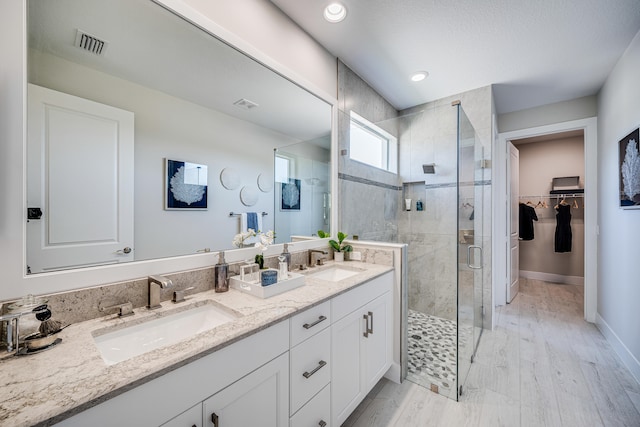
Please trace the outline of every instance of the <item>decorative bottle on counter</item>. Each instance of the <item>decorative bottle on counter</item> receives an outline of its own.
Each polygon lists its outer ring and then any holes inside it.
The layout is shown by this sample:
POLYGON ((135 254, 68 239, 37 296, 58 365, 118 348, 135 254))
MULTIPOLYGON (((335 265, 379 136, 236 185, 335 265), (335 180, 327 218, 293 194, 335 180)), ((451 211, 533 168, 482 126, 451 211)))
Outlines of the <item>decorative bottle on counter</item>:
POLYGON ((227 292, 229 288, 228 269, 228 264, 225 262, 224 253, 225 252, 221 251, 218 256, 218 263, 215 265, 214 270, 215 277, 214 288, 216 293, 227 292))
POLYGON ((287 263, 287 271, 291 271, 291 254, 288 250, 289 243, 284 243, 284 246, 283 251, 281 254, 281 256, 285 257, 285 261, 283 261, 287 263))

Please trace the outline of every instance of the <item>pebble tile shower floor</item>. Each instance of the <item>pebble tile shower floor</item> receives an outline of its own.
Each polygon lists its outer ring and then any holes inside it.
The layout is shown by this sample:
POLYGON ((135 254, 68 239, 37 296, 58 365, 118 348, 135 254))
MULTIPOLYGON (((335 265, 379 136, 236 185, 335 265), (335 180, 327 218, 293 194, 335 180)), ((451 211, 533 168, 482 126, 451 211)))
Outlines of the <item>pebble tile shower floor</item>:
POLYGON ((457 363, 456 357, 457 345, 457 333, 456 322, 415 311, 409 309, 408 322, 408 372, 407 379, 430 390, 432 384, 437 385, 441 394, 455 398, 457 363))

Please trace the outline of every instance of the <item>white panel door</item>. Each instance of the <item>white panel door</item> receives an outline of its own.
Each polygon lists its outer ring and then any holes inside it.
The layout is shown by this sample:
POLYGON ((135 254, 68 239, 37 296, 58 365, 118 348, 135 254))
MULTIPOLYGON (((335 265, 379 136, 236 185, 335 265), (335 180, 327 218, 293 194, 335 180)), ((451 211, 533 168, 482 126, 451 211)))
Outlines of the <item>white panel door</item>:
POLYGON ((517 294, 519 290, 519 150, 510 142, 508 142, 509 157, 507 168, 508 168, 509 184, 508 192, 509 208, 509 260, 508 264, 509 274, 509 284, 507 287, 507 293, 506 300, 509 304, 517 294))
POLYGON ((27 220, 27 264, 31 273, 76 267, 133 261, 133 247, 134 113, 34 85, 28 85, 28 159, 27 198, 28 208, 41 208, 42 218, 27 220))

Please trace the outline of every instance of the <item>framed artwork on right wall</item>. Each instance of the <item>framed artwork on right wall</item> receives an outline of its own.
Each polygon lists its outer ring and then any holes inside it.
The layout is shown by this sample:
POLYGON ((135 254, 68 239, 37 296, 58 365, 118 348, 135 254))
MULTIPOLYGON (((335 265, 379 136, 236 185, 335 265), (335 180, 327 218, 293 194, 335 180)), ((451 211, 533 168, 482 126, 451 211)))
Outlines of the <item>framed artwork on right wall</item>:
POLYGON ((631 132, 619 141, 619 165, 620 207, 624 209, 640 209, 640 151, 639 147, 640 143, 640 128, 637 128, 631 132))

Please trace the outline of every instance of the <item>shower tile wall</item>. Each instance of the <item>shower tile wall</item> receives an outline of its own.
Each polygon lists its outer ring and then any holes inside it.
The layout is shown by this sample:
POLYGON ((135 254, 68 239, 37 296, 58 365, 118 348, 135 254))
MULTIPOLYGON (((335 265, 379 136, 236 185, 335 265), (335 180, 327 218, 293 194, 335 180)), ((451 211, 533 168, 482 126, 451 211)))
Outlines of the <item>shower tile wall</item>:
MULTIPOLYGON (((491 159, 492 125, 492 100, 491 87, 485 87, 400 111, 400 155, 399 172, 402 182, 415 184, 404 184, 399 203, 405 198, 413 199, 412 211, 408 212, 400 210, 398 214, 398 241, 409 243, 409 308, 434 316, 455 321, 457 313, 457 253, 458 249, 457 220, 458 206, 456 186, 457 176, 457 112, 450 102, 460 100, 464 110, 471 121, 484 150, 483 159, 491 159), (424 163, 435 163, 436 174, 424 174, 422 168, 424 163), (424 211, 415 211, 415 201, 419 198, 423 201, 424 211)), ((484 274, 482 301, 491 302, 491 185, 483 185, 483 229, 474 230, 477 236, 483 235, 482 242, 475 241, 484 247, 483 272, 474 274, 484 274)), ((487 167, 472 178, 490 184, 492 170, 487 167)), ((471 209, 463 210, 461 228, 477 226, 477 221, 464 221, 465 215, 471 215, 471 209)), ((491 310, 486 310, 485 327, 491 327, 491 310)), ((462 129, 462 139, 468 133, 462 129)), ((481 295, 475 295, 477 301, 481 295)), ((482 319, 478 312, 477 319, 482 319)))
MULTIPOLYGON (((338 164, 340 201, 338 229, 363 240, 402 242, 409 243, 409 307, 436 316, 452 320, 456 318, 457 234, 456 216, 458 207, 456 194, 457 164, 456 109, 450 105, 453 100, 460 100, 484 148, 484 159, 491 159, 493 102, 491 86, 488 86, 398 112, 385 100, 345 65, 338 62, 338 132, 339 150, 348 150, 349 132, 349 111, 354 111, 398 137, 399 149, 399 175, 393 174, 351 161, 348 156, 339 154, 338 164), (425 175, 421 166, 426 163, 436 163, 435 175, 425 175), (412 211, 406 212, 403 208, 405 198, 412 198, 412 211), (419 197, 424 202, 424 212, 415 211, 415 204, 419 197), (422 184, 402 184, 409 182, 422 182, 422 184)), ((483 235, 484 259, 483 301, 491 301, 491 187, 487 184, 484 188, 483 218, 483 230, 477 230, 476 235, 483 235)), ((475 179, 491 183, 491 168, 483 170, 475 179)), ((491 310, 487 309, 484 326, 491 328, 491 310)))
MULTIPOLYGON (((397 232, 396 215, 398 208, 398 193, 401 188, 397 175, 353 161, 346 155, 339 154, 338 162, 340 203, 339 208, 339 230, 351 235, 358 235, 361 240, 397 242, 397 232)), ((338 67, 338 99, 339 103, 338 124, 339 151, 349 149, 350 110, 354 111, 371 122, 377 123, 397 117, 396 109, 339 60, 338 67)), ((390 127, 384 129, 393 135, 397 135, 396 123, 392 122, 390 127)))

